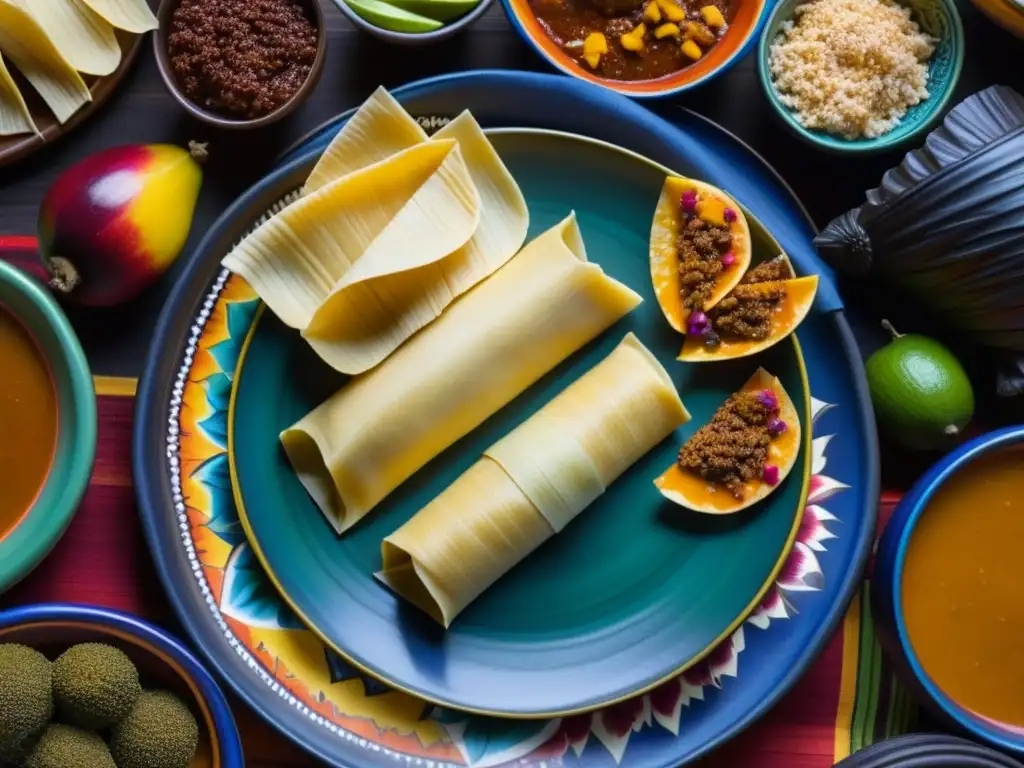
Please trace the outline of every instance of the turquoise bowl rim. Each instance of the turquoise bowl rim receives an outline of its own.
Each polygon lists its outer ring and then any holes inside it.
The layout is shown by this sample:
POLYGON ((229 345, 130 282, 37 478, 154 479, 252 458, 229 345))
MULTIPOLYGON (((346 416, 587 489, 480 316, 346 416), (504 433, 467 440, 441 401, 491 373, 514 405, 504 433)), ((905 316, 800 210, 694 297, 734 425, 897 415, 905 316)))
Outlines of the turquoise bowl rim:
POLYGON ((15 267, 0 260, 0 305, 12 313, 31 333, 48 365, 58 398, 58 436, 53 461, 39 495, 25 516, 0 541, 0 594, 25 577, 56 545, 74 516, 88 485, 94 461, 97 441, 97 414, 93 380, 85 354, 68 319, 53 297, 39 284, 15 267))
MULTIPOLYGON (((508 22, 519 36, 537 55, 558 72, 590 86, 609 90, 637 101, 649 101, 665 99, 705 85, 725 73, 747 56, 757 47, 759 39, 767 25, 772 7, 778 0, 763 0, 758 16, 753 23, 745 41, 731 56, 714 69, 695 81, 667 88, 645 92, 634 92, 616 89, 610 80, 606 83, 596 83, 579 76, 576 72, 553 59, 523 26, 512 7, 510 0, 500 0, 508 22)), ((338 3, 345 0, 333 0, 338 3)))
MULTIPOLYGON (((941 117, 958 84, 964 62, 965 40, 962 18, 953 0, 939 0, 939 5, 943 8, 950 23, 952 34, 948 41, 952 45, 954 61, 952 71, 939 93, 932 93, 928 101, 927 111, 913 123, 911 131, 901 132, 900 126, 878 138, 850 140, 818 131, 812 131, 800 125, 789 108, 782 104, 770 76, 768 62, 771 45, 777 35, 779 25, 793 17, 795 8, 809 0, 780 0, 769 15, 761 30, 757 53, 758 79, 770 105, 775 113, 792 132, 807 143, 837 154, 874 154, 894 149, 907 143, 932 127, 941 117)), ((933 85, 929 76, 929 86, 933 85)))
POLYGON ((934 683, 919 661, 910 641, 904 615, 902 583, 910 540, 930 500, 947 481, 981 456, 1006 448, 1024 445, 1024 424, 988 432, 965 443, 938 461, 914 486, 896 508, 879 543, 873 593, 883 644, 894 658, 897 668, 912 676, 913 687, 938 714, 967 732, 974 738, 1019 755, 1024 754, 1024 728, 1011 728, 981 718, 958 704, 934 683))

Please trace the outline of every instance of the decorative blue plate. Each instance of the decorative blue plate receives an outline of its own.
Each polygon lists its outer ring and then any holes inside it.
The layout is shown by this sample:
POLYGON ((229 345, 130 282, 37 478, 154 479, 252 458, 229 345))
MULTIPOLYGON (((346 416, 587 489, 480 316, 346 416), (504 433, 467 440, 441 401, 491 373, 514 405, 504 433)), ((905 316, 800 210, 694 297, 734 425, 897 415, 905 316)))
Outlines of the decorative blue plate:
MULTIPOLYGON (((229 451, 236 502, 251 545, 279 592, 306 625, 349 662, 396 688, 444 706, 495 716, 539 718, 571 715, 624 700, 678 676, 730 636, 766 595, 789 555, 800 526, 809 484, 810 397, 798 346, 791 337, 756 358, 704 366, 677 362, 682 337, 668 326, 653 291, 648 253, 651 219, 669 171, 632 152, 571 134, 533 129, 495 129, 488 136, 523 191, 531 214, 530 237, 540 235, 575 210, 589 259, 644 298, 640 306, 410 478, 354 528, 339 539, 299 481, 284 455, 278 435, 340 388, 344 380, 322 363, 300 336, 264 310, 254 322, 234 375, 235 387, 229 411, 229 451), (556 535, 477 598, 446 631, 373 578, 381 568, 381 541, 439 495, 494 444, 608 355, 628 331, 635 333, 667 369, 693 418, 638 461, 560 535, 556 535), (738 516, 697 515, 666 502, 652 482, 675 461, 678 449, 761 364, 779 378, 800 412, 804 440, 793 474, 763 502, 738 516)), ((749 220, 755 262, 773 259, 781 248, 753 217, 749 220)), ((314 148, 289 163, 300 178, 307 176, 321 153, 314 148)))
POLYGON ((297 186, 290 160, 328 141, 338 121, 310 137, 303 148, 237 202, 212 229, 191 258, 162 315, 139 397, 134 466, 142 516, 161 576, 182 619, 199 646, 243 698, 299 744, 335 766, 364 767, 401 764, 484 765, 675 766, 697 757, 750 723, 788 689, 821 648, 852 595, 874 530, 877 495, 877 458, 873 423, 859 359, 826 270, 813 259, 810 225, 786 186, 745 146, 701 118, 684 113, 677 128, 623 98, 559 77, 509 72, 485 72, 431 80, 394 91, 412 113, 423 118, 450 117, 468 107, 485 127, 533 126, 586 134, 639 152, 679 172, 717 183, 739 199, 772 231, 802 271, 824 275, 817 306, 800 330, 811 385, 813 433, 808 501, 792 554, 758 609, 703 661, 647 694, 583 716, 516 722, 441 709, 361 675, 304 628, 270 585, 245 538, 232 497, 226 448, 229 395, 241 347, 259 304, 248 287, 219 268, 220 258, 284 192, 297 186))

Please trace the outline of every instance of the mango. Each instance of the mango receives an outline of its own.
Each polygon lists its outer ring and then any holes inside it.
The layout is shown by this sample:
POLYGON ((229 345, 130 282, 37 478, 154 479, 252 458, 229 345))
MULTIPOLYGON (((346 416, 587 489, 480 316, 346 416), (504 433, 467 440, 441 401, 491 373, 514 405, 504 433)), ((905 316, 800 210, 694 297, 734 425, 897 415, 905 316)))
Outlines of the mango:
POLYGON ((70 301, 83 306, 110 306, 133 299, 165 272, 181 252, 188 237, 202 181, 201 159, 205 158, 205 145, 193 143, 188 150, 170 145, 131 145, 112 148, 91 156, 66 169, 51 186, 43 200, 38 219, 38 236, 42 261, 50 275, 50 286, 70 301))

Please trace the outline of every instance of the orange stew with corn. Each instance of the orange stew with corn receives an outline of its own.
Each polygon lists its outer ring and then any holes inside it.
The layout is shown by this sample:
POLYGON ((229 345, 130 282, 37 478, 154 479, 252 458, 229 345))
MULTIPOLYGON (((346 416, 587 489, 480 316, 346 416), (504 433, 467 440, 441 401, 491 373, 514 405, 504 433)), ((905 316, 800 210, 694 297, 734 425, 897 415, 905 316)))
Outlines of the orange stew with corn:
POLYGON ((529 0, 532 9, 545 33, 582 68, 608 79, 631 81, 656 79, 670 75, 699 61, 721 38, 728 26, 732 10, 729 0, 529 0))

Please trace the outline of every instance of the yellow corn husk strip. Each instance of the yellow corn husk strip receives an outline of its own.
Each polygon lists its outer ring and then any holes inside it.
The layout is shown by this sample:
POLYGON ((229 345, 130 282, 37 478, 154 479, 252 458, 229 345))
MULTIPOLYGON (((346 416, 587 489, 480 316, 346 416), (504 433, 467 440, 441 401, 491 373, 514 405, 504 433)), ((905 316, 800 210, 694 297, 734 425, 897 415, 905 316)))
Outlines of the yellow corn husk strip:
MULTIPOLYGON (((429 140, 413 118, 385 91, 379 88, 336 136, 307 180, 305 197, 274 218, 281 218, 312 204, 307 203, 375 166, 392 168, 394 158, 435 143, 456 142, 479 200, 479 220, 469 239, 449 253, 438 256, 435 243, 423 232, 409 231, 401 221, 388 224, 393 243, 406 249, 400 258, 381 264, 380 251, 365 254, 349 273, 327 267, 326 280, 318 277, 326 267, 316 262, 324 257, 317 242, 306 242, 307 257, 299 266, 284 264, 285 269, 302 271, 288 285, 272 281, 253 286, 270 307, 290 325, 301 329, 306 340, 329 365, 345 373, 363 373, 382 361, 417 331, 432 322, 452 301, 507 262, 524 244, 530 218, 523 194, 470 113, 463 113, 429 140), (295 280, 312 285, 302 290, 295 280), (418 269, 409 267, 415 259, 418 269)), ((224 263, 247 277, 257 269, 280 268, 283 250, 261 247, 242 260, 229 256, 224 263)), ((250 240, 264 237, 255 232, 250 240)))
POLYGON ((662 13, 658 5, 654 0, 650 0, 646 5, 644 9, 643 15, 645 19, 655 24, 659 23, 662 19, 662 13))
POLYGON ((714 5, 705 6, 700 9, 700 14, 706 24, 712 28, 722 28, 725 24, 725 20, 720 10, 714 5))
POLYGON ((81 76, 64 59, 32 16, 8 0, 0 0, 0 52, 12 61, 45 101, 60 123, 64 123, 80 108, 93 99, 81 76))
POLYGON ((672 0, 655 0, 667 20, 676 23, 683 21, 686 15, 684 9, 677 3, 672 0))
POLYGON ((101 76, 114 72, 120 64, 122 53, 112 26, 80 0, 10 0, 16 5, 33 17, 65 60, 78 72, 101 76))
POLYGON ((682 34, 680 28, 675 23, 666 23, 656 28, 654 32, 656 39, 662 39, 668 37, 678 37, 682 34))
POLYGON ((686 40, 681 47, 682 53, 691 59, 696 60, 700 59, 703 53, 699 46, 691 40, 686 40))
POLYGON ((295 202, 259 227, 224 258, 224 265, 245 277, 265 302, 288 325, 300 329, 320 356, 332 367, 350 374, 369 369, 425 324, 415 313, 418 309, 432 319, 443 309, 429 306, 433 297, 426 288, 439 286, 446 290, 436 264, 469 242, 480 221, 480 200, 456 140, 422 143, 366 169, 346 176, 295 202))
POLYGON ((381 161, 428 140, 427 134, 385 88, 379 87, 363 104, 333 139, 308 177, 304 189, 306 193, 314 192, 329 183, 381 161))
POLYGON ((492 415, 552 368, 640 303, 641 298, 588 262, 574 215, 531 242, 507 264, 448 308, 437 320, 406 343, 376 369, 355 379, 281 435, 282 443, 302 482, 339 533, 351 527, 418 469, 492 415))
POLYGON ((0 57, 0 136, 7 136, 28 133, 39 133, 38 129, 25 102, 24 98, 10 74, 1 55, 0 57))
POLYGON ((606 490, 623 472, 690 418, 665 370, 633 334, 628 334, 610 355, 559 394, 532 417, 486 451, 483 458, 382 543, 383 569, 376 577, 446 627, 473 600, 544 541, 561 530, 606 490))
MULTIPOLYGON (((159 25, 157 20, 146 0, 83 0, 86 5, 115 28, 138 34, 157 29, 159 25)), ((40 0, 31 0, 37 2, 40 0)))

